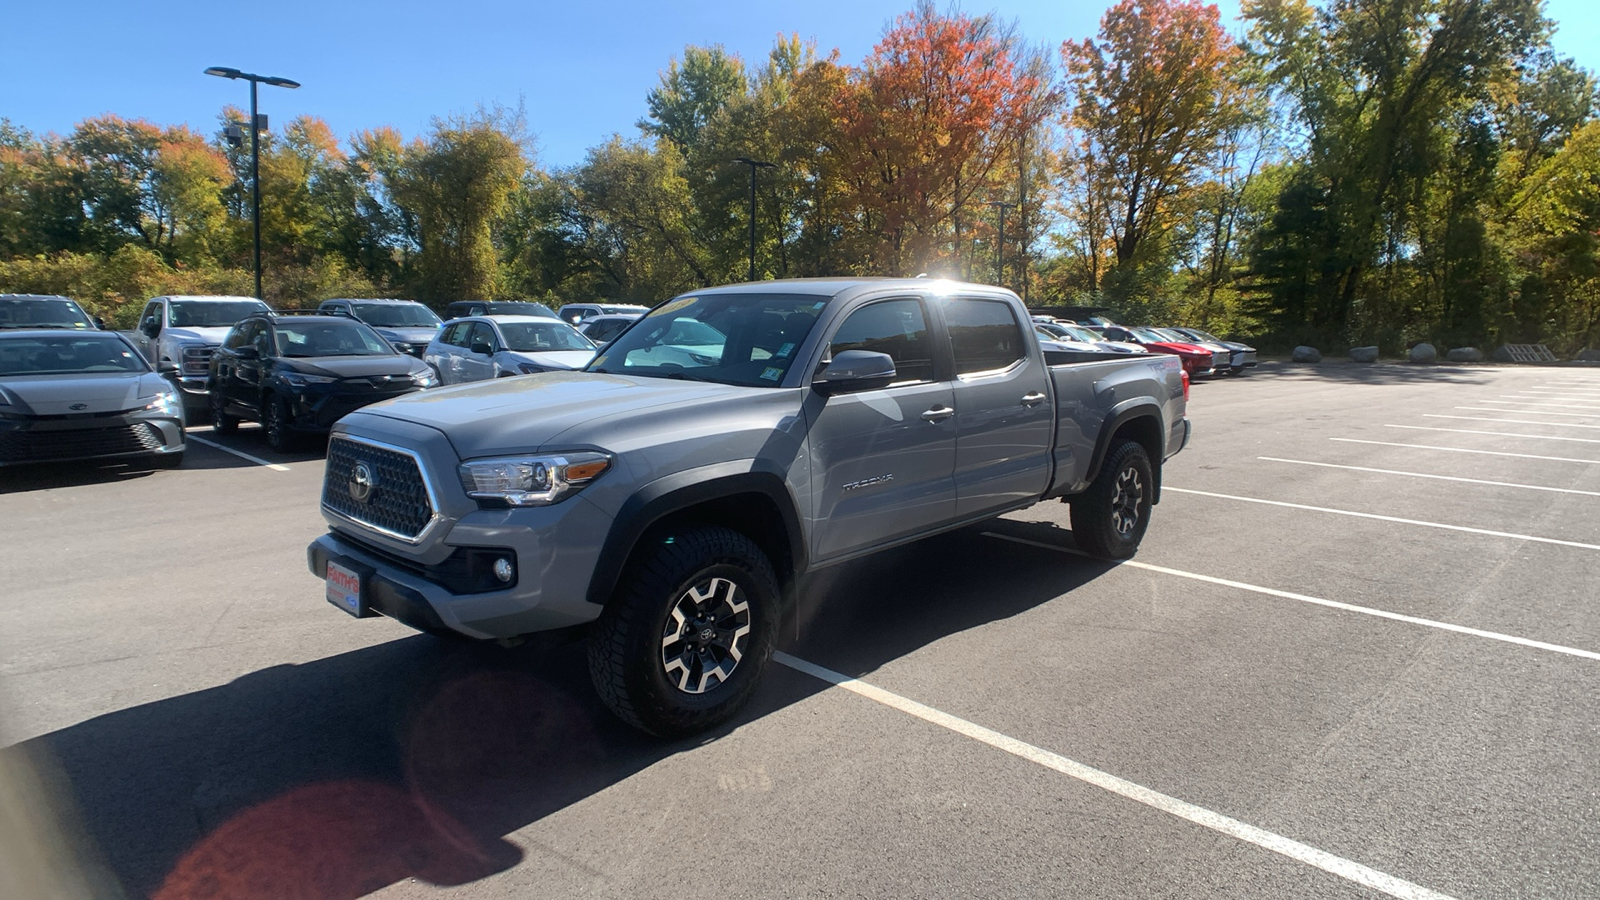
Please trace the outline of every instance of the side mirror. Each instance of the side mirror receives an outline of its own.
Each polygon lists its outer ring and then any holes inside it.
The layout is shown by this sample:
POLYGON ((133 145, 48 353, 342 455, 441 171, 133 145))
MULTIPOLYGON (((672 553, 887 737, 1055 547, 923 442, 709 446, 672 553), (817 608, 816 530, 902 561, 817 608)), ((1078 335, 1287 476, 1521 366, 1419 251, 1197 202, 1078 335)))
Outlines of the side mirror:
POLYGON ((893 358, 887 354, 871 351, 849 350, 838 353, 813 380, 813 388, 824 395, 828 395, 880 389, 889 385, 897 374, 893 358))
POLYGON ((161 360, 157 365, 157 373, 164 377, 174 377, 178 376, 180 372, 180 368, 178 364, 170 360, 161 360))
POLYGON ((103 330, 107 330, 107 325, 105 319, 99 316, 94 316, 93 321, 97 329, 103 330))
POLYGON ((259 359, 260 356, 258 348, 252 345, 242 345, 234 351, 238 358, 248 360, 252 360, 259 359))
POLYGON ((146 318, 142 321, 139 331, 149 337, 154 337, 159 330, 159 321, 154 315, 146 318))
POLYGON ((493 355, 494 351, 491 345, 485 342, 479 341, 471 344, 470 349, 472 353, 488 356, 493 355))

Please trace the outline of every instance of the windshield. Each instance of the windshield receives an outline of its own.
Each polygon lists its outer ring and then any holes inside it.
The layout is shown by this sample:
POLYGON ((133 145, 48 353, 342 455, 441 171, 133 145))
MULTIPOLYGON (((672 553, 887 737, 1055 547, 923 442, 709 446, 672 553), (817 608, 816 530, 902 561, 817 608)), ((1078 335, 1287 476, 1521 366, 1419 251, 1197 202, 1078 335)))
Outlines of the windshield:
POLYGON ((250 314, 267 310, 266 304, 257 300, 241 300, 237 301, 168 301, 168 325, 172 327, 224 327, 231 326, 250 314))
POLYGON ((615 319, 597 320, 591 319, 584 332, 585 336, 596 342, 601 343, 609 341, 628 327, 634 320, 630 318, 617 318, 615 319))
POLYGON ((566 323, 557 320, 548 322, 526 323, 500 323, 499 328, 508 349, 517 352, 577 351, 594 350, 594 344, 566 323))
POLYGON ((1098 342, 1104 340, 1104 337, 1077 326, 1064 326, 1059 326, 1066 334, 1070 339, 1086 342, 1098 342))
POLYGON ((403 327, 431 328, 436 327, 441 323, 440 318, 428 308, 418 303, 364 303, 352 304, 352 312, 355 317, 371 326, 392 328, 403 327))
POLYGON ((660 307, 636 323, 591 364, 587 371, 713 381, 733 385, 772 387, 782 381, 826 301, 815 295, 790 295, 759 293, 681 297, 660 307))
POLYGON ((0 328, 67 327, 89 329, 96 328, 74 301, 63 298, 29 298, 25 299, 8 299, 0 302, 0 328))
POLYGON ((1171 339, 1161 334, 1153 328, 1133 327, 1126 327, 1124 328, 1138 340, 1145 343, 1158 342, 1169 342, 1171 339))
POLYGON ((357 322, 337 321, 296 322, 279 320, 275 325, 277 348, 280 356, 291 358, 348 356, 389 356, 398 352, 368 327, 357 322))
POLYGON ((1206 332, 1195 329, 1185 329, 1186 333, 1190 334, 1195 338, 1200 340, 1215 343, 1221 343, 1220 339, 1206 332))
POLYGON ((130 372, 139 373, 150 371, 148 365, 127 343, 114 335, 93 336, 64 334, 59 336, 0 337, 0 375, 32 375, 130 372))
POLYGON ((1196 339, 1171 329, 1161 328, 1159 329, 1150 329, 1162 337, 1163 340, 1181 343, 1193 343, 1196 339))
POLYGON ((554 319, 559 319, 558 315, 547 306, 533 302, 507 301, 497 301, 484 303, 486 313, 492 315, 519 315, 536 316, 554 319))

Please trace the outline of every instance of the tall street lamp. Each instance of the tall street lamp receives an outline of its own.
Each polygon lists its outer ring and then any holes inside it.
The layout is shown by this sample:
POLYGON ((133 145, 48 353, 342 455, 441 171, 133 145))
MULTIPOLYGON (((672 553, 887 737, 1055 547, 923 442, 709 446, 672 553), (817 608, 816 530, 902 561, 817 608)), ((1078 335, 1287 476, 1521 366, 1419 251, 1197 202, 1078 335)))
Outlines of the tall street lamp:
POLYGON ((1003 201, 991 200, 985 204, 996 208, 997 214, 997 235, 996 246, 997 286, 1003 287, 1003 230, 1005 209, 1015 208, 1017 204, 1003 201))
POLYGON ((757 169, 762 168, 774 169, 778 167, 774 164, 745 157, 739 157, 732 160, 733 162, 750 166, 750 203, 749 226, 749 262, 748 281, 756 281, 756 177, 757 169))
POLYGON ((257 112, 257 84, 261 83, 292 89, 300 87, 299 83, 283 77, 257 75, 226 67, 209 67, 204 70, 204 74, 231 79, 244 79, 250 81, 250 120, 254 269, 255 295, 257 299, 262 299, 262 282, 259 156, 259 135, 261 120, 257 112))

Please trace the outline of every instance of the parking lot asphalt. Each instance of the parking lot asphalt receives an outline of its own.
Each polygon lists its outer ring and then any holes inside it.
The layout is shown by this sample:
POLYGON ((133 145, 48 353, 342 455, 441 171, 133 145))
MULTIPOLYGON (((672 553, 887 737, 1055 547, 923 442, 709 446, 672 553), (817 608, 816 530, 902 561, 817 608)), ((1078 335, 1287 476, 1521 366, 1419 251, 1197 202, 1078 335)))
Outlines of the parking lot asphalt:
POLYGON ((818 574, 806 588, 799 624, 748 710, 729 726, 696 740, 657 742, 616 723, 589 690, 582 647, 480 646, 422 636, 386 619, 353 621, 325 603, 303 548, 319 532, 320 453, 273 457, 254 428, 224 438, 199 428, 183 470, 0 469, 5 565, 0 601, 0 773, 28 771, 50 796, 86 893, 168 897, 660 897, 713 892, 725 897, 1594 897, 1600 870, 1600 372, 1588 368, 1266 366, 1193 387, 1194 443, 1165 467, 1165 492, 1136 560, 1115 566, 1075 555, 1065 504, 1051 503, 818 574))

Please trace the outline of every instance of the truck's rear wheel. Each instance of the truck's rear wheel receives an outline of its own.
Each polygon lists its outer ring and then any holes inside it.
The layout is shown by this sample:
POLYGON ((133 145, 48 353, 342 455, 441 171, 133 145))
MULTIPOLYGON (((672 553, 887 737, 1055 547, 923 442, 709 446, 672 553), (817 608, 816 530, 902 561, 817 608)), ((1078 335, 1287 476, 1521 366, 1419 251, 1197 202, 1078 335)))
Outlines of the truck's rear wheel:
POLYGON ((1112 446, 1097 478, 1084 493, 1072 500, 1070 511, 1073 535, 1080 547, 1091 555, 1105 559, 1128 559, 1135 554, 1148 526, 1154 491, 1153 469, 1145 448, 1136 441, 1126 440, 1112 446))
POLYGON ((616 715, 635 727, 662 736, 678 736, 710 728, 732 717, 752 693, 772 652, 778 617, 779 589, 775 573, 765 554, 746 536, 726 528, 704 527, 660 537, 631 570, 591 631, 588 654, 592 680, 600 697, 616 715))

